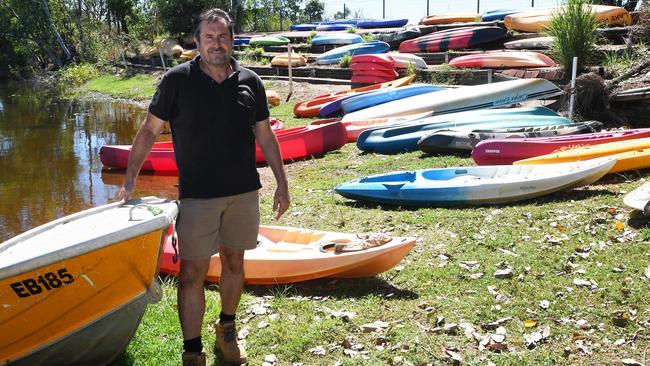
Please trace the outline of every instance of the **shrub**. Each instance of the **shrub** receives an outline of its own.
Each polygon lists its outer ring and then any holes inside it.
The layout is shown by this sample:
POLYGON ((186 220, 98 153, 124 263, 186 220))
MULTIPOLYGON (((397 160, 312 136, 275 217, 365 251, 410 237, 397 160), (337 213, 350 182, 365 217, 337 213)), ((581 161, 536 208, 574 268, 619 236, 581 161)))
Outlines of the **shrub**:
POLYGON ((315 31, 311 31, 309 35, 306 40, 307 43, 310 44, 311 44, 314 37, 316 36, 317 32, 315 31))
POLYGON ((95 66, 83 62, 82 64, 66 67, 58 71, 57 76, 57 85, 61 88, 76 87, 81 85, 93 78, 99 76, 99 72, 95 66))
POLYGON ((350 65, 352 57, 349 53, 346 53, 343 57, 339 63, 339 66, 343 68, 347 68, 350 65))
POLYGON ((415 63, 411 63, 411 62, 407 64, 407 68, 406 69, 407 75, 411 75, 416 74, 417 69, 415 65, 415 63))
POLYGON ((361 36, 365 43, 366 42, 370 42, 374 40, 374 36, 371 34, 368 33, 366 34, 361 35, 361 36))
POLYGON ((349 33, 356 33, 357 29, 354 27, 349 27, 345 29, 347 30, 346 31, 349 33))
POLYGON ((571 76, 573 57, 578 57, 578 70, 581 70, 585 65, 590 63, 594 58, 596 51, 596 44, 597 38, 596 31, 600 24, 591 10, 589 0, 568 0, 565 4, 561 5, 559 12, 552 15, 547 29, 547 33, 554 38, 551 48, 552 56, 558 64, 562 65, 567 72, 567 76, 571 76))
POLYGON ((245 54, 249 56, 258 57, 264 55, 265 50, 261 47, 250 47, 245 50, 245 54))

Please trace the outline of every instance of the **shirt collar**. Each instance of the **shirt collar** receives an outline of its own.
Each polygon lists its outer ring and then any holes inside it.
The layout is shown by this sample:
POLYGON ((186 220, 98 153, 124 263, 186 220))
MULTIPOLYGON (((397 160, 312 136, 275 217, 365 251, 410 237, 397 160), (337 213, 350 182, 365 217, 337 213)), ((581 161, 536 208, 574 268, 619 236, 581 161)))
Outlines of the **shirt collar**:
MULTIPOLYGON (((230 61, 231 65, 233 69, 233 74, 229 76, 227 80, 231 78, 238 77, 241 70, 240 64, 235 58, 231 56, 230 61)), ((196 72, 200 72, 198 73, 204 74, 202 70, 200 68, 199 62, 201 58, 201 55, 199 54, 190 61, 190 65, 192 69, 196 72)), ((204 75, 208 77, 210 76, 204 75)))

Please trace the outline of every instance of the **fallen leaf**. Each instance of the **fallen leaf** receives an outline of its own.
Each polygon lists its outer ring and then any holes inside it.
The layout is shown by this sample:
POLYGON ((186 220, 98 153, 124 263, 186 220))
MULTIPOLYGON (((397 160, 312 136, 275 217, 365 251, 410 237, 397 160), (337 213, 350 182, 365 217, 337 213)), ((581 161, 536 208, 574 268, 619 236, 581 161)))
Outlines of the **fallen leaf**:
POLYGON ((650 279, 650 266, 649 266, 645 269, 644 273, 645 277, 650 279))
POLYGON ((536 326, 537 326, 538 322, 537 320, 525 320, 524 323, 524 327, 527 328, 532 328, 536 326))
POLYGON ((626 366, 644 366, 642 363, 634 359, 628 358, 624 359, 622 359, 621 362, 626 366))
POLYGON ((625 226, 625 224, 624 223, 620 221, 616 221, 614 226, 617 231, 621 231, 624 230, 625 226))
POLYGON ((500 279, 509 279, 513 277, 513 273, 512 269, 508 268, 504 269, 503 269, 495 271, 494 276, 495 278, 500 279))
POLYGON ((273 354, 269 354, 264 357, 264 362, 267 362, 272 363, 272 364, 277 362, 277 356, 273 354))
POLYGON ((484 325, 482 327, 483 329, 490 330, 494 330, 500 327, 508 322, 512 320, 512 317, 505 317, 484 325))
POLYGON ((463 357, 458 353, 454 350, 445 348, 444 350, 446 355, 452 360, 456 363, 460 363, 463 361, 463 357))
POLYGON ((309 352, 315 355, 325 355, 326 353, 326 351, 324 347, 322 346, 318 346, 307 350, 309 352))
POLYGON ((379 320, 372 323, 365 324, 361 326, 361 329, 364 333, 377 332, 381 331, 389 326, 389 324, 385 322, 379 320))
POLYGON ((577 321, 576 322, 576 326, 581 329, 586 330, 591 328, 591 326, 588 322, 587 320, 581 319, 577 321))
POLYGON ((547 300, 541 300, 539 304, 540 307, 545 310, 549 308, 550 306, 550 302, 547 300))

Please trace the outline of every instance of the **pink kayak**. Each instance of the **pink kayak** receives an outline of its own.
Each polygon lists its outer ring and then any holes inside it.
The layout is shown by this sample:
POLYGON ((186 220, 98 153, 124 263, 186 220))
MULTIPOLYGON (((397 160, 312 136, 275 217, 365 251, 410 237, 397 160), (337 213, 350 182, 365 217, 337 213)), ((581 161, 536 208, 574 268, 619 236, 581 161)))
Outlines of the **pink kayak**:
POLYGON ((555 66, 555 62, 549 57, 543 54, 537 52, 517 51, 496 51, 462 56, 452 59, 449 63, 450 66, 459 67, 484 68, 501 68, 550 67, 555 66))
POLYGON ((650 137, 650 128, 638 129, 603 132, 576 135, 541 138, 522 138, 490 139, 479 142, 472 151, 472 157, 478 165, 508 165, 516 161, 577 147, 601 144, 619 141, 650 137))
MULTIPOLYGON (((347 134, 344 126, 339 121, 315 126, 303 126, 275 131, 280 147, 283 160, 298 159, 313 155, 319 155, 342 147, 347 141, 347 134)), ((154 143, 153 148, 145 160, 142 171, 170 172, 177 172, 177 168, 172 141, 154 143)), ((100 158, 104 166, 123 169, 127 168, 131 145, 104 145, 100 150, 100 158)), ((262 163, 266 161, 260 148, 256 144, 256 163, 262 163)))

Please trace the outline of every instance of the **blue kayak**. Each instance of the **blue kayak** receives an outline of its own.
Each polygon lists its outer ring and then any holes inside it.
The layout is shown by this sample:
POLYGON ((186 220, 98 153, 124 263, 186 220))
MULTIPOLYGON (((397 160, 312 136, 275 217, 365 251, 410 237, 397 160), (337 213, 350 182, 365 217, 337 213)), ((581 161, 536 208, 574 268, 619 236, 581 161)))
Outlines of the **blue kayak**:
POLYGON ((315 30, 319 23, 314 23, 316 24, 310 23, 305 23, 303 24, 293 24, 290 26, 290 30, 293 31, 310 31, 315 30))
POLYGON ((316 27, 315 30, 320 31, 343 31, 348 29, 349 28, 354 27, 354 25, 352 24, 342 23, 344 24, 321 24, 316 27))
POLYGON ((424 84, 417 84, 415 85, 405 86, 394 89, 374 91, 363 95, 356 94, 341 102, 343 113, 349 113, 358 110, 377 105, 400 99, 421 94, 447 89, 439 86, 424 84))
POLYGON ((343 110, 342 107, 342 103, 347 100, 360 95, 364 95, 374 92, 372 91, 367 91, 363 92, 359 92, 346 96, 340 98, 336 100, 330 102, 323 105, 319 111, 319 116, 327 118, 337 116, 341 114, 343 110))
POLYGON ((313 37, 311 44, 314 46, 325 45, 351 44, 360 43, 364 43, 363 39, 360 35, 348 33, 342 33, 340 34, 327 34, 317 35, 313 37))
POLYGON ((361 19, 334 19, 336 20, 327 21, 323 21, 319 22, 320 25, 347 24, 356 26, 356 25, 361 19))
POLYGON ((374 41, 370 42, 353 44, 336 48, 319 55, 316 60, 317 64, 325 65, 326 64, 336 64, 342 59, 344 55, 349 54, 350 56, 362 54, 375 54, 387 52, 390 48, 390 47, 387 43, 379 41, 374 41))
POLYGON ((363 151, 389 154, 410 151, 415 151, 419 149, 417 144, 420 138, 427 134, 440 129, 453 129, 457 130, 468 129, 503 128, 530 127, 556 125, 565 125, 573 123, 568 119, 558 116, 556 112, 544 107, 534 107, 530 108, 517 108, 482 110, 449 114, 425 118, 417 121, 394 126, 371 129, 362 132, 357 139, 357 147, 363 151))
POLYGON ((403 27, 408 23, 408 19, 393 19, 389 20, 383 19, 368 19, 360 21, 356 24, 358 28, 388 28, 403 27))
POLYGON ((234 40, 234 45, 238 45, 249 44, 251 37, 235 37, 234 40))
POLYGON ((495 21, 499 20, 503 21, 506 16, 512 14, 519 13, 527 10, 523 9, 499 9, 497 10, 493 10, 485 12, 482 15, 481 20, 486 22, 489 21, 495 21))

